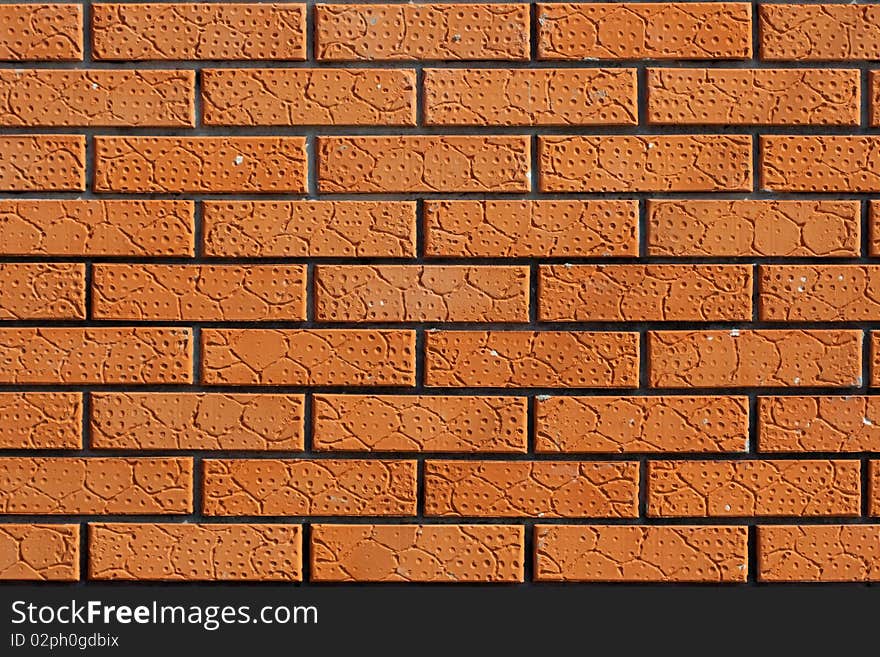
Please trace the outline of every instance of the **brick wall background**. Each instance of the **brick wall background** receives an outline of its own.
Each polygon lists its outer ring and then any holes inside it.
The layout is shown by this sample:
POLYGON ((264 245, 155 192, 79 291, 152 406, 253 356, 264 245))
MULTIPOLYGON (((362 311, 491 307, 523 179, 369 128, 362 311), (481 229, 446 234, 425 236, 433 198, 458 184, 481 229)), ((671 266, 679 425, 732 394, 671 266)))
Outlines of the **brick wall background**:
POLYGON ((880 26, 877 4, 683 3, 108 4, 0 4, 0 579, 375 581, 449 582, 878 580, 880 576, 880 365, 880 202, 880 26))

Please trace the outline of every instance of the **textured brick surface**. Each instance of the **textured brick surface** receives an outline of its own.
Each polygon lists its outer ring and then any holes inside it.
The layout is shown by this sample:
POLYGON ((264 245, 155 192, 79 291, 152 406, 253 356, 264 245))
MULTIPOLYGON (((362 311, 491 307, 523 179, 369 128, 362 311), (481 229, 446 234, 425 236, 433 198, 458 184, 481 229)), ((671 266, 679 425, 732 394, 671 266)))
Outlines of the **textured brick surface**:
POLYGON ((744 582, 747 574, 747 529, 740 527, 667 527, 539 525, 535 529, 535 576, 537 581, 686 582, 744 582))
POLYGON ((313 445, 317 450, 383 452, 387 451, 414 452, 525 452, 527 448, 527 407, 525 398, 480 396, 467 397, 459 396, 317 395, 313 402, 313 445))
POLYGON ((3 524, 0 528, 0 580, 41 581, 74 581, 79 579, 79 525, 51 524, 3 524))
POLYGON ((648 254, 660 256, 745 256, 812 257, 855 256, 859 255, 860 225, 860 204, 856 201, 765 201, 743 200, 724 201, 706 200, 650 200, 647 205, 648 233, 646 237, 648 254))
POLYGON ((869 2, 773 2, 257 1, 25 3, 0 9, 0 579, 327 583, 469 583, 527 587, 539 582, 757 583, 776 581, 866 582, 877 578, 880 501, 880 127, 880 4, 869 2))
POLYGON ((397 460, 257 460, 237 459, 233 460, 209 460, 204 462, 203 496, 204 514, 212 516, 262 515, 345 516, 414 516, 416 511, 416 462, 397 460))
POLYGON ((229 581, 302 581, 302 531, 299 525, 261 524, 112 524, 97 523, 89 525, 89 578, 97 580, 229 581))
POLYGON ((752 185, 751 162, 751 138, 747 136, 699 135, 675 135, 671 136, 590 136, 541 137, 539 141, 539 157, 541 173, 540 189, 544 192, 723 191, 749 191, 752 185))
POLYGON ((746 3, 714 2, 668 3, 539 3, 538 55, 543 59, 703 59, 742 59, 751 55, 751 6, 746 3))
POLYGON ((523 580, 524 548, 524 528, 520 526, 498 525, 448 525, 442 526, 420 525, 319 525, 312 528, 312 580, 317 581, 357 582, 519 582, 523 580))
POLYGON ((687 397, 683 396, 613 397, 558 396, 538 399, 535 414, 535 449, 539 452, 599 453, 630 452, 658 453, 673 452, 742 452, 748 448, 749 415, 747 397, 687 397))
POLYGON ((319 60, 347 61, 368 60, 524 60, 529 58, 529 10, 527 5, 494 3, 466 4, 420 3, 411 5, 364 4, 320 4, 316 7, 315 24, 316 55, 319 60))

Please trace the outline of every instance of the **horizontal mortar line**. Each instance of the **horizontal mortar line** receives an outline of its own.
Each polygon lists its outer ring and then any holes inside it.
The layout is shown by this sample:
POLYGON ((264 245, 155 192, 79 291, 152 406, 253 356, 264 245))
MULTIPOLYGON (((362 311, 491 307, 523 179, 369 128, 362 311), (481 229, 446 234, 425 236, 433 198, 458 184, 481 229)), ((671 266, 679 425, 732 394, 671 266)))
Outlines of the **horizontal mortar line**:
POLYGON ((232 202, 327 201, 454 201, 458 200, 481 201, 521 201, 638 200, 645 199, 693 201, 702 200, 730 201, 737 200, 789 200, 814 201, 879 200, 880 189, 873 191, 830 191, 777 191, 765 189, 754 191, 729 190, 679 191, 588 191, 568 192, 532 190, 511 192, 500 191, 372 192, 319 192, 314 198, 305 193, 269 192, 158 192, 70 191, 0 190, 0 201, 19 202, 42 200, 107 200, 148 201, 159 200, 232 202))

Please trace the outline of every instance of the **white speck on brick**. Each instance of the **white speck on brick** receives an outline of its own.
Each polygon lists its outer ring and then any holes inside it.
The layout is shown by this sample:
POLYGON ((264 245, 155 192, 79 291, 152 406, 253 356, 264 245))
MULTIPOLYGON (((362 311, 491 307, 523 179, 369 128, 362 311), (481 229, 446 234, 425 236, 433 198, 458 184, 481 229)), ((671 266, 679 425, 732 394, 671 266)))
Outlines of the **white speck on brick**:
POLYGON ((235 157, 234 161, 236 165, 240 165, 243 163, 244 159, 243 155, 239 155, 235 157))
POLYGON ((494 349, 490 351, 490 354, 494 357, 498 357, 499 355, 499 353, 495 350, 494 349))

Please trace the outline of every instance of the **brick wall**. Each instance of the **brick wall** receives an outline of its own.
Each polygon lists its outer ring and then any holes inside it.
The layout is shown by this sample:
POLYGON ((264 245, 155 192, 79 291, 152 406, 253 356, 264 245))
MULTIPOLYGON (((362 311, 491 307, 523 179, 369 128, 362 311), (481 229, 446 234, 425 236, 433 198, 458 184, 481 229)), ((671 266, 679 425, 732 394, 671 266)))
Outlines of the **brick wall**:
POLYGON ((880 331, 880 140, 880 5, 685 2, 681 3, 271 4, 84 4, 0 4, 0 578, 14 580, 216 580, 478 582, 880 580, 880 331))

